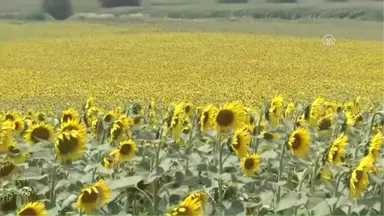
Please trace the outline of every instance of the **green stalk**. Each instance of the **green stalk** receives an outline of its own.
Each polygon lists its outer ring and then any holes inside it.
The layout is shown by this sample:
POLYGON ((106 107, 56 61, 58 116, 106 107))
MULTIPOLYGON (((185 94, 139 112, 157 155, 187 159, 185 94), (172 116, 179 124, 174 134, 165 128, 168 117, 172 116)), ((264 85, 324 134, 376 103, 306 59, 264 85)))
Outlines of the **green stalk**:
MULTIPOLYGON (((153 214, 156 215, 157 215, 158 202, 157 201, 157 193, 158 191, 157 186, 157 182, 156 179, 153 183, 153 201, 150 202, 152 202, 153 210, 153 214)), ((159 165, 159 160, 160 152, 163 140, 162 138, 163 136, 163 128, 160 128, 160 141, 157 147, 156 152, 156 156, 155 161, 154 168, 157 169, 159 165)), ((142 191, 140 192, 144 193, 146 192, 142 191)), ((149 198, 148 195, 147 197, 149 198)))
POLYGON ((381 215, 384 215, 384 180, 382 180, 380 193, 381 199, 381 215))
MULTIPOLYGON (((277 182, 279 182, 281 180, 283 169, 283 160, 286 149, 287 142, 286 142, 282 145, 281 149, 281 153, 279 161, 279 170, 277 182)), ((280 200, 281 187, 279 186, 277 186, 277 190, 276 199, 275 207, 276 207, 280 200)))
MULTIPOLYGON (((301 191, 304 180, 307 176, 309 174, 308 172, 308 168, 306 168, 304 172, 303 176, 299 183, 298 187, 298 191, 301 191)), ((298 206, 296 206, 294 207, 294 211, 293 215, 296 216, 297 214, 297 212, 298 206)), ((301 198, 300 196, 299 199, 301 198)), ((301 197, 301 194, 300 195, 301 197)))
POLYGON ((337 200, 334 204, 332 208, 332 214, 335 211, 337 203, 340 197, 338 197, 337 196, 337 194, 339 187, 342 177, 346 172, 346 171, 343 172, 341 172, 338 177, 337 180, 336 186, 334 192, 333 197, 336 197, 338 198, 337 199, 337 200))
POLYGON ((313 171, 312 174, 312 179, 311 183, 310 192, 313 193, 315 188, 314 185, 315 187, 316 176, 317 178, 317 172, 319 168, 318 165, 320 164, 318 163, 320 158, 322 157, 323 153, 324 152, 320 153, 318 157, 316 158, 313 171))
POLYGON ((53 166, 52 175, 51 185, 50 188, 51 188, 50 195, 50 200, 52 204, 55 204, 55 185, 56 181, 57 167, 59 167, 55 165, 53 166))
POLYGON ((258 134, 259 136, 261 123, 263 116, 264 112, 262 110, 259 117, 258 126, 257 124, 258 130, 259 131, 255 131, 258 133, 254 134, 255 135, 254 140, 255 138, 254 145, 254 151, 256 154, 258 149, 259 143, 257 137, 258 134))
MULTIPOLYGON (((191 132, 190 130, 188 141, 186 144, 186 154, 187 156, 191 153, 190 152, 192 141, 193 133, 195 125, 196 118, 194 117, 192 121, 191 132)), ((187 157, 186 162, 185 171, 185 175, 187 175, 189 162, 189 157, 187 157)))
POLYGON ((221 134, 219 131, 218 136, 218 140, 217 144, 219 148, 219 180, 218 185, 219 205, 220 213, 222 212, 221 209, 222 211, 223 194, 223 183, 221 179, 221 175, 223 171, 223 166, 222 162, 223 158, 223 147, 224 145, 221 146, 221 134))

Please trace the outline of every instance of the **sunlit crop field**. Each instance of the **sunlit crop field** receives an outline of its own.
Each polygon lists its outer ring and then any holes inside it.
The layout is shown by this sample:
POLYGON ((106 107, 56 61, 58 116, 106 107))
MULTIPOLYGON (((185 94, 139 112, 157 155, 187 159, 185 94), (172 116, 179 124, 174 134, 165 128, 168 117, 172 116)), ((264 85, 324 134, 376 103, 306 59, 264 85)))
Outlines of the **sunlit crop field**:
POLYGON ((92 28, 92 34, 78 28, 66 36, 55 36, 55 29, 45 31, 52 36, 10 40, 0 44, 0 215, 35 215, 165 215, 169 216, 236 215, 382 215, 384 211, 383 134, 384 121, 383 94, 384 87, 382 42, 370 42, 338 40, 334 46, 323 46, 321 39, 259 35, 212 33, 127 32, 120 29, 99 30, 92 28))

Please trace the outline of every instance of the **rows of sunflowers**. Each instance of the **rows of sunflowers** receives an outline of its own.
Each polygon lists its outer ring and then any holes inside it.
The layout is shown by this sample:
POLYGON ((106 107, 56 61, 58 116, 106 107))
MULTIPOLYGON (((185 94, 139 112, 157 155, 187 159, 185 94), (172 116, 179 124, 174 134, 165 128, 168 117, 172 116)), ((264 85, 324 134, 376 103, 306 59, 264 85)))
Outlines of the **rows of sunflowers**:
POLYGON ((91 96, 81 109, 67 108, 58 115, 30 110, 26 111, 3 111, 0 116, 0 213, 23 216, 64 215, 165 215, 169 216, 184 215, 270 215, 275 214, 310 215, 379 215, 383 213, 383 199, 384 192, 382 148, 384 119, 382 106, 365 107, 360 96, 353 101, 333 102, 319 97, 307 104, 277 96, 258 107, 250 107, 236 101, 202 106, 187 102, 180 102, 168 104, 152 101, 147 104, 130 102, 111 110, 102 110, 91 96))

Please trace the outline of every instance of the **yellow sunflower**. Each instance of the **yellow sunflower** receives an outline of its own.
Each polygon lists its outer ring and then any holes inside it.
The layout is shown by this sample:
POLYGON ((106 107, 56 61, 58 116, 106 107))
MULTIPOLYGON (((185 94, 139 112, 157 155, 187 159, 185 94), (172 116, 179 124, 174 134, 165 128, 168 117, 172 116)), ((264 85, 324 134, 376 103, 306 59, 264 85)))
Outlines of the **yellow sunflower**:
POLYGON ((285 109, 284 117, 287 119, 292 119, 293 117, 293 115, 295 111, 295 106, 293 102, 290 102, 287 106, 286 111, 285 109))
POLYGON ((116 163, 116 158, 115 160, 114 155, 115 154, 117 153, 112 151, 109 155, 104 157, 102 163, 103 166, 107 168, 112 168, 116 165, 115 161, 116 163))
POLYGON ((202 216, 203 214, 201 200, 200 202, 198 198, 194 198, 190 197, 189 198, 184 200, 175 208, 171 211, 165 214, 167 216, 202 216))
POLYGON ((171 132, 172 137, 175 141, 179 141, 181 132, 182 132, 184 125, 184 120, 182 116, 182 113, 176 112, 175 112, 172 117, 171 123, 169 128, 171 132))
POLYGON ((13 179, 17 173, 18 173, 19 169, 16 164, 15 164, 11 162, 7 161, 8 162, 0 163, 0 182, 3 181, 8 181, 13 180, 13 179))
POLYGON ((199 203, 200 202, 201 202, 202 208, 203 210, 208 200, 208 195, 203 191, 199 191, 201 192, 195 192, 191 193, 187 196, 186 196, 184 200, 191 199, 189 200, 197 199, 199 203))
POLYGON ((68 132, 72 131, 73 130, 77 130, 81 133, 85 134, 86 133, 86 129, 85 125, 82 124, 75 120, 69 120, 64 123, 61 124, 59 131, 59 133, 68 132))
POLYGON ((95 106, 95 102, 93 97, 92 96, 88 97, 88 98, 84 106, 85 110, 91 109, 90 108, 95 106))
POLYGON ((241 158, 246 156, 247 155, 250 141, 250 138, 248 133, 246 129, 244 128, 240 129, 237 129, 234 133, 231 138, 231 147, 234 151, 237 156, 241 158))
POLYGON ((342 134, 335 140, 334 141, 329 149, 328 154, 327 161, 330 163, 337 165, 339 165, 344 157, 345 153, 344 148, 347 144, 347 136, 343 134, 342 134))
POLYGON ((69 108, 69 109, 63 111, 61 117, 61 123, 64 123, 69 121, 73 121, 78 122, 80 121, 80 117, 77 111, 73 108, 69 108))
POLYGON ((104 115, 103 120, 108 123, 112 123, 116 118, 116 113, 114 111, 110 111, 108 112, 104 115))
POLYGON ((14 143, 9 147, 7 155, 8 162, 9 161, 13 163, 18 164, 24 163, 25 159, 28 157, 28 153, 24 151, 19 148, 18 148, 16 143, 14 143))
POLYGON ((237 102, 230 102, 232 103, 227 103, 225 104, 217 110, 214 117, 215 122, 215 127, 217 131, 225 131, 231 129, 236 129, 240 128, 244 125, 245 121, 244 107, 241 103, 237 102))
POLYGON ((45 216, 49 214, 45 208, 45 204, 42 202, 30 202, 25 205, 17 212, 17 216, 45 216))
POLYGON ((268 119, 267 119, 270 123, 272 127, 276 127, 280 122, 282 109, 284 104, 284 100, 282 96, 277 96, 273 98, 269 107, 268 114, 268 119))
POLYGON ((157 109, 155 102, 153 101, 151 101, 148 106, 149 114, 149 116, 150 122, 154 122, 156 119, 156 107, 157 109))
POLYGON ((121 120, 118 120, 114 121, 110 130, 109 135, 109 140, 111 144, 116 143, 118 143, 122 141, 127 138, 128 128, 126 128, 124 124, 121 120))
POLYGON ((380 149, 382 145, 383 141, 383 135, 381 131, 380 131, 370 140, 368 148, 368 154, 372 154, 373 159, 376 160, 380 157, 380 149))
POLYGON ((42 122, 46 121, 47 117, 47 114, 43 112, 37 112, 36 115, 36 119, 38 122, 42 122))
POLYGON ((108 200, 111 196, 111 191, 109 187, 105 184, 104 180, 99 180, 94 184, 81 190, 81 191, 76 202, 75 207, 80 209, 84 212, 88 214, 90 214, 91 213, 93 209, 99 208, 101 207, 108 202, 108 200))
POLYGON ((324 181, 328 181, 332 179, 333 177, 333 173, 329 170, 325 168, 322 168, 321 171, 321 179, 324 181))
POLYGON ((4 153, 8 151, 9 147, 13 144, 12 123, 11 121, 7 120, 7 121, 0 123, 0 153, 4 153))
POLYGON ((300 158, 304 158, 306 155, 309 149, 310 137, 310 135, 307 129, 303 127, 301 127, 297 129, 290 135, 288 143, 292 154, 300 158))
POLYGON ((320 119, 317 123, 317 129, 320 131, 326 131, 330 129, 332 125, 332 119, 326 116, 321 118, 320 119))
POLYGON ((53 140, 54 136, 54 130, 52 125, 51 125, 47 123, 42 122, 35 124, 29 129, 26 132, 25 138, 28 143, 31 144, 36 144, 42 141, 49 141, 53 140))
POLYGON ((20 135, 24 130, 24 122, 21 118, 17 117, 13 122, 13 129, 16 133, 16 134, 20 135))
POLYGON ((111 154, 112 155, 116 158, 117 161, 125 161, 131 159, 134 155, 136 153, 137 149, 136 143, 132 140, 128 140, 126 141, 122 141, 117 149, 113 150, 111 154))
POLYGON ((243 157, 240 163, 240 166, 243 172, 244 176, 249 176, 253 174, 254 174, 254 172, 258 170, 260 166, 260 157, 258 154, 254 153, 255 154, 249 154, 245 157, 243 157))
POLYGON ((217 111, 215 107, 211 104, 209 105, 207 105, 202 111, 200 118, 200 130, 203 132, 205 132, 213 128, 215 120, 214 117, 214 115, 217 111))
POLYGON ((373 167, 373 162, 374 160, 371 155, 368 155, 361 159, 358 164, 352 171, 349 180, 349 195, 350 199, 353 199, 360 196, 364 191, 369 182, 368 178, 368 174, 371 170, 373 167))
POLYGON ((308 112, 309 116, 307 117, 309 117, 308 121, 309 125, 313 126, 317 125, 316 124, 324 114, 324 103, 325 103, 324 99, 320 98, 316 98, 310 106, 309 113, 308 112))
POLYGON ((69 160, 74 160, 78 158, 81 155, 79 154, 85 150, 86 139, 86 135, 83 131, 74 129, 73 130, 69 130, 60 132, 57 139, 55 146, 55 150, 57 158, 64 161, 69 160))
POLYGON ((269 132, 263 131, 262 133, 263 139, 264 139, 271 142, 272 141, 279 138, 279 134, 275 132, 269 132))

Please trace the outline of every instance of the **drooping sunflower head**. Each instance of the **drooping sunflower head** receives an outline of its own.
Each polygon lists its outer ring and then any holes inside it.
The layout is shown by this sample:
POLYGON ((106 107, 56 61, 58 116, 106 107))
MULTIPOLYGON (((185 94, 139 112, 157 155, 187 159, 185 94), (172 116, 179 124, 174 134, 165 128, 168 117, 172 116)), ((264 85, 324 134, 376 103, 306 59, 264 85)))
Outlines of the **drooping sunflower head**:
POLYGON ((0 153, 4 153, 8 151, 9 147, 13 144, 13 136, 12 132, 13 128, 13 125, 11 121, 8 120, 4 122, 0 122, 0 153))
POLYGON ((198 201, 199 203, 200 201, 203 209, 206 204, 208 200, 208 195, 203 191, 199 191, 201 192, 195 192, 191 193, 187 196, 186 196, 184 200, 191 199, 189 200, 197 199, 198 201))
POLYGON ((322 117, 317 123, 317 129, 320 131, 325 131, 330 129, 332 125, 332 119, 330 119, 330 118, 326 116, 327 117, 322 117))
POLYGON ((240 128, 242 129, 237 129, 234 133, 231 138, 231 147, 237 156, 241 158, 246 156, 247 155, 250 141, 249 133, 248 132, 245 128, 240 128))
POLYGON ((108 123, 109 123, 113 122, 116 118, 116 113, 114 111, 110 111, 108 112, 104 115, 103 120, 108 123))
POLYGON ((15 164, 19 164, 24 163, 25 159, 27 158, 28 154, 26 151, 24 151, 18 147, 17 148, 17 144, 15 142, 9 147, 7 155, 8 162, 9 161, 15 164))
POLYGON ((285 109, 284 117, 288 119, 292 119, 293 117, 293 115, 295 111, 295 104, 292 102, 290 102, 287 106, 286 111, 285 109))
POLYGON ((282 109, 284 104, 284 100, 282 96, 277 96, 273 98, 270 104, 268 112, 269 112, 269 122, 270 122, 272 127, 275 127, 280 121, 282 109))
POLYGON ((58 159, 63 161, 72 160, 79 158, 81 151, 82 153, 85 149, 86 139, 86 134, 81 131, 77 130, 72 130, 68 131, 64 131, 59 133, 55 146, 56 155, 58 159))
POLYGON ((46 121, 47 117, 47 114, 43 112, 37 112, 36 115, 36 119, 38 122, 42 122, 46 121))
POLYGON ((0 163, 0 183, 1 181, 2 180, 13 180, 14 176, 18 173, 19 169, 17 165, 11 162, 7 161, 8 162, 0 163))
POLYGON ((306 155, 309 149, 310 137, 310 135, 307 129, 303 127, 301 127, 293 131, 293 132, 290 136, 288 142, 289 147, 292 154, 300 158, 304 158, 306 155))
POLYGON ((124 125, 124 124, 121 120, 118 120, 114 121, 110 130, 109 135, 109 140, 111 144, 116 143, 118 143, 125 139, 127 135, 127 129, 124 125))
POLYGON ((374 160, 371 155, 368 155, 361 159, 358 164, 352 171, 349 180, 349 195, 350 199, 353 199, 360 196, 364 191, 369 182, 368 181, 368 173, 373 167, 373 162, 374 160))
POLYGON ((263 135, 263 139, 264 139, 271 142, 272 141, 279 138, 279 134, 275 132, 267 132, 265 131, 261 134, 263 135))
POLYGON ((371 154, 374 160, 377 160, 380 156, 380 149, 382 145, 383 141, 383 135, 381 131, 380 131, 376 133, 369 142, 368 148, 367 150, 367 154, 371 154))
POLYGON ((113 151, 112 152, 111 154, 115 157, 117 161, 125 161, 131 159, 134 155, 136 153, 137 149, 136 143, 132 140, 130 140, 132 139, 120 142, 120 144, 118 148, 113 151))
POLYGON ((178 205, 178 206, 166 214, 166 216, 202 216, 203 214, 203 212, 201 207, 202 205, 201 201, 198 200, 198 198, 189 198, 184 200, 178 205))
POLYGON ((24 206, 17 212, 17 216, 45 216, 49 214, 45 208, 45 204, 42 202, 29 202, 24 206))
POLYGON ((324 112, 324 102, 325 102, 323 98, 318 98, 314 100, 310 107, 309 116, 310 121, 309 122, 312 126, 312 124, 316 124, 317 121, 323 116, 324 112))
POLYGON ((61 119, 61 123, 66 123, 64 122, 72 121, 79 122, 80 118, 80 117, 77 111, 73 108, 68 108, 70 109, 67 109, 62 112, 61 119))
POLYGON ((16 133, 20 135, 24 130, 24 121, 19 117, 17 117, 13 122, 13 129, 16 133))
POLYGON ((102 207, 108 200, 111 196, 111 191, 109 187, 105 184, 104 180, 99 180, 94 184, 81 190, 81 191, 76 202, 75 207, 80 209, 84 212, 89 213, 94 209, 102 207))
POLYGON ((329 163, 338 165, 339 164, 342 162, 345 154, 344 148, 347 144, 347 136, 343 134, 342 134, 333 142, 328 151, 328 155, 327 160, 329 163))
POLYGON ((321 176, 320 175, 321 180, 326 181, 328 181, 332 179, 333 177, 333 173, 329 170, 323 167, 321 170, 320 174, 321 176))
POLYGON ((112 168, 114 167, 116 163, 116 158, 115 160, 114 154, 118 152, 116 152, 112 151, 111 153, 103 158, 102 165, 107 168, 112 168))
POLYGON ((42 122, 34 124, 30 129, 29 128, 26 132, 25 138, 28 143, 34 145, 32 144, 36 144, 42 141, 52 141, 54 137, 54 131, 53 126, 47 123, 42 122))
POLYGON ((95 106, 95 102, 93 97, 91 95, 87 100, 84 106, 85 110, 87 110, 94 106, 95 106))
POLYGON ((227 103, 218 109, 214 117, 215 121, 215 126, 217 131, 226 131, 229 129, 236 129, 240 128, 244 125, 245 121, 244 107, 241 103, 237 102, 233 102, 231 103, 227 103))
POLYGON ((254 153, 255 154, 249 154, 245 157, 243 157, 241 161, 240 166, 243 172, 244 176, 249 176, 253 174, 259 169, 260 165, 260 157, 258 154, 254 153))
POLYGON ((203 132, 205 132, 213 128, 215 119, 214 120, 214 115, 217 111, 215 107, 211 104, 207 106, 202 110, 200 117, 200 130, 203 132))

